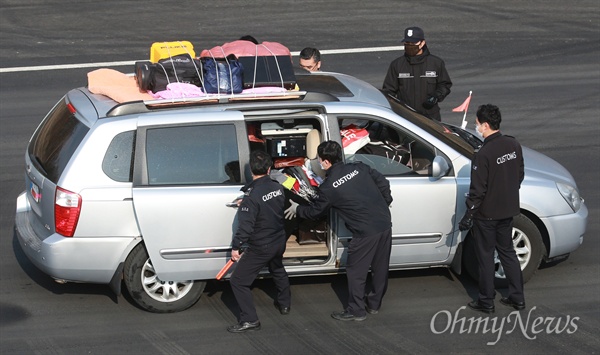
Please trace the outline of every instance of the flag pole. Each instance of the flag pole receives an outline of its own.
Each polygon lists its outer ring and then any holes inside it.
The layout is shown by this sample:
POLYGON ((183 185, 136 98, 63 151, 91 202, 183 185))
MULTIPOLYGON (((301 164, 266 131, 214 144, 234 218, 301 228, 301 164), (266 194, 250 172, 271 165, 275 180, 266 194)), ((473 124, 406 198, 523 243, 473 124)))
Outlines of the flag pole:
MULTIPOLYGON (((468 110, 468 105, 467 108, 465 110, 463 118, 461 125, 461 128, 464 129, 465 129, 467 124, 466 119, 467 112, 468 110)), ((472 91, 470 91, 469 94, 469 98, 471 97, 472 93, 472 91)))

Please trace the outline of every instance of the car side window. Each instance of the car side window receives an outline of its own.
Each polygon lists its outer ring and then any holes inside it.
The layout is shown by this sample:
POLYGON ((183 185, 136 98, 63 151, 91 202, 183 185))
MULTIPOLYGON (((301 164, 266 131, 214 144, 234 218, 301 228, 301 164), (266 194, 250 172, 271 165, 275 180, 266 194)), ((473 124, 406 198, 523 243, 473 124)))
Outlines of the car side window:
POLYGON ((339 122, 344 150, 347 161, 361 161, 373 167, 386 176, 400 176, 431 175, 430 167, 435 155, 434 149, 427 143, 404 129, 374 120, 361 118, 342 118, 339 122), (361 137, 365 137, 357 145, 351 141, 361 137), (355 144, 351 149, 347 149, 346 144, 355 144))
POLYGON ((149 185, 206 184, 240 183, 238 147, 235 127, 231 124, 222 124, 220 125, 206 125, 184 126, 148 129, 146 136, 146 150, 148 181, 149 185))
POLYGON ((116 135, 111 142, 105 154, 102 165, 102 169, 107 176, 116 181, 123 182, 131 182, 133 169, 132 169, 135 135, 135 131, 127 131, 116 135))

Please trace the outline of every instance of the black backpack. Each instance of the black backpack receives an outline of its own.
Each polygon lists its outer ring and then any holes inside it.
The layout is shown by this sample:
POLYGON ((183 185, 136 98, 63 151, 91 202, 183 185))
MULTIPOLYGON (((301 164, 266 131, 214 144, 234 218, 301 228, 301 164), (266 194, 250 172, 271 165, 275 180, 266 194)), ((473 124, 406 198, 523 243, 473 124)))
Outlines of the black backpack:
POLYGON ((202 63, 199 59, 194 59, 189 55, 184 54, 159 60, 157 64, 149 61, 140 61, 135 63, 135 75, 138 86, 142 92, 150 90, 154 93, 165 90, 167 85, 171 83, 187 83, 202 87, 203 83, 202 63))

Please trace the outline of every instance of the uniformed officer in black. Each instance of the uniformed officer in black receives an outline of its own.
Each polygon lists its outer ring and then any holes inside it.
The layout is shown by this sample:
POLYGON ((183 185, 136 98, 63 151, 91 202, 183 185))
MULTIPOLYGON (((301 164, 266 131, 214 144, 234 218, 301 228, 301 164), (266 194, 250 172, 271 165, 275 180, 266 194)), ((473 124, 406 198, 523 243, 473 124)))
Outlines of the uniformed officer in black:
POLYGON ((285 199, 282 185, 270 179, 269 174, 272 163, 271 157, 265 151, 253 151, 250 158, 250 166, 253 177, 253 181, 243 187, 244 197, 238 209, 238 226, 232 242, 232 259, 238 263, 229 281, 240 309, 239 323, 228 327, 228 331, 236 333, 252 330, 259 330, 261 326, 256 311, 253 301, 251 286, 261 269, 267 265, 277 288, 276 306, 283 315, 290 312, 291 297, 289 279, 282 260, 286 245, 286 236, 284 228, 284 211, 285 199), (248 245, 241 258, 240 249, 244 243, 248 245))
POLYGON ((472 309, 488 313, 494 312, 494 300, 495 296, 494 281, 495 266, 494 261, 494 249, 497 251, 509 283, 509 296, 501 298, 501 303, 519 310, 525 309, 522 272, 512 242, 512 233, 513 217, 520 213, 519 194, 520 185, 524 178, 524 162, 521 146, 514 137, 503 135, 500 131, 501 115, 498 107, 488 104, 478 107, 476 122, 478 134, 484 138, 483 144, 473 157, 469 195, 466 201, 467 212, 459 224, 460 231, 472 229, 479 267, 479 298, 467 305, 472 309))
POLYGON ((439 102, 441 102, 450 94, 452 83, 444 62, 441 58, 431 54, 427 46, 423 30, 418 27, 407 27, 404 32, 403 40, 405 53, 390 63, 382 88, 386 93, 394 96, 418 112, 434 120, 441 121, 439 102))
POLYGON ((363 163, 343 164, 342 147, 337 142, 327 141, 320 144, 317 150, 320 165, 326 172, 326 177, 319 187, 318 197, 310 206, 301 206, 290 200, 293 205, 286 210, 286 219, 297 215, 302 218, 317 219, 328 212, 329 208, 336 210, 352 233, 352 239, 349 245, 346 269, 349 293, 348 306, 344 311, 331 313, 334 319, 348 321, 361 321, 366 319, 366 312, 373 314, 378 313, 388 284, 388 275, 391 247, 391 214, 389 209, 392 199, 389 182, 382 174, 363 163), (372 271, 372 284, 368 294, 366 294, 366 281, 370 267, 372 271))

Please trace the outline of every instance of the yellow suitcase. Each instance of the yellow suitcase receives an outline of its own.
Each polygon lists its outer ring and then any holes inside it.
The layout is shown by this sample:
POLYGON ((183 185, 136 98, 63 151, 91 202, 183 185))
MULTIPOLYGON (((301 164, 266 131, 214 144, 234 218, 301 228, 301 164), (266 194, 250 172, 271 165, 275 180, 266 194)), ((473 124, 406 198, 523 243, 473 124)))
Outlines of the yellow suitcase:
POLYGON ((188 41, 175 41, 171 42, 156 42, 152 44, 150 54, 150 61, 156 64, 159 60, 183 54, 189 54, 193 57, 195 57, 195 53, 193 49, 193 45, 188 41))

